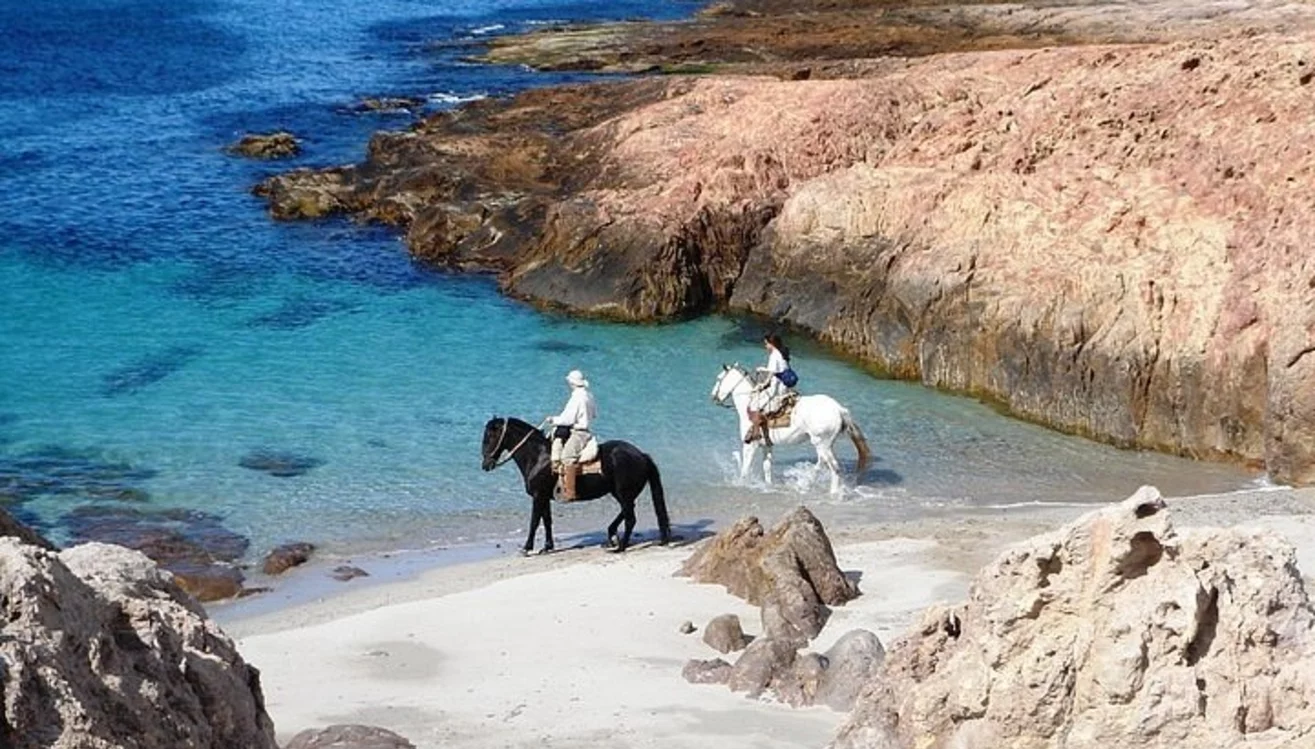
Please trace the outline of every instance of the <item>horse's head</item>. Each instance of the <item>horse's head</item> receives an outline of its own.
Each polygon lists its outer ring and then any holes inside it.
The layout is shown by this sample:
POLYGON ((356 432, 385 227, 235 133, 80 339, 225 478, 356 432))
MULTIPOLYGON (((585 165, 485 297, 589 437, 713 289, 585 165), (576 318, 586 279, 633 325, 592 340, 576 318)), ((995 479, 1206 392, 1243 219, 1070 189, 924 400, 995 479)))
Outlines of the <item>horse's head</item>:
POLYGON ((507 428, 509 419, 501 417, 494 417, 487 422, 483 433, 481 453, 482 457, 482 462, 481 466, 484 471, 490 471, 497 466, 497 460, 502 451, 508 446, 505 444, 507 428))
POLYGON ((714 383, 710 396, 713 401, 720 404, 730 398, 737 388, 748 381, 748 374, 737 364, 731 365, 724 364, 714 383))

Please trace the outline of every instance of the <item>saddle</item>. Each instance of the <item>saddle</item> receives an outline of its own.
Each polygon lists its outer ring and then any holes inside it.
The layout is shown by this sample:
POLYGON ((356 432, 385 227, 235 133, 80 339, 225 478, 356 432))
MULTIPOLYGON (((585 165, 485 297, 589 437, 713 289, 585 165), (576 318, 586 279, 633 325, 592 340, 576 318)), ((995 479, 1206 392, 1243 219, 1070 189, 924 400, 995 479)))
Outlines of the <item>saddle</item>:
POLYGON ((777 428, 789 426, 791 422, 794 408, 799 397, 797 393, 790 391, 781 397, 779 407, 765 416, 769 428, 777 428))
MULTIPOLYGON (((591 436, 580 454, 577 464, 580 469, 579 473, 582 475, 602 473, 601 459, 599 455, 599 448, 596 436, 591 436)), ((553 468, 554 473, 561 475, 561 463, 554 463, 553 468)))

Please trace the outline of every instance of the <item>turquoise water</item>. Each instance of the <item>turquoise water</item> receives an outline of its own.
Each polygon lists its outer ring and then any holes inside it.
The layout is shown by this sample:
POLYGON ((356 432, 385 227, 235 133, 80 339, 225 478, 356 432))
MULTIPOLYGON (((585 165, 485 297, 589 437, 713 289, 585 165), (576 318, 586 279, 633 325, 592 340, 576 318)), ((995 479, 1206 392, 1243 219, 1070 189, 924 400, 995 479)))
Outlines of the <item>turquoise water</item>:
MULTIPOLYGON (((568 369, 585 369, 600 401, 602 437, 628 439, 652 454, 663 470, 675 524, 700 529, 750 511, 771 515, 802 500, 852 522, 958 509, 1114 499, 1148 482, 1177 495, 1252 486, 1259 477, 1237 469, 1117 450, 1001 417, 975 401, 881 379, 804 344, 795 356, 805 391, 830 393, 852 409, 879 458, 857 486, 832 499, 812 476, 809 448, 778 450, 776 489, 737 481, 735 418, 707 399, 721 362, 761 360, 757 323, 717 317, 668 327, 607 325, 544 315, 499 296, 488 277, 446 275, 413 264, 395 235, 342 222, 273 224, 247 190, 265 174, 295 166, 340 163, 360 158, 371 131, 408 125, 407 113, 358 115, 351 107, 363 95, 424 94, 435 110, 461 100, 569 79, 462 63, 470 43, 497 26, 510 30, 549 20, 673 15, 690 12, 693 3, 263 2, 70 2, 37 20, 12 5, 0 9, 0 144, 0 502, 60 540, 70 540, 69 511, 92 503, 201 510, 251 541, 250 557, 283 540, 311 540, 339 553, 521 538, 529 509, 514 467, 480 471, 479 436, 489 416, 509 413, 534 422, 562 406, 568 369), (305 138, 306 152, 294 161, 264 164, 232 158, 221 150, 244 132, 287 127, 305 138), (242 465, 264 452, 304 459, 299 475, 281 476, 242 465)), ((559 535, 595 530, 614 513, 614 504, 592 503, 557 510, 559 535)), ((844 443, 840 457, 851 468, 854 451, 844 443)), ((646 504, 639 527, 654 525, 646 504)))

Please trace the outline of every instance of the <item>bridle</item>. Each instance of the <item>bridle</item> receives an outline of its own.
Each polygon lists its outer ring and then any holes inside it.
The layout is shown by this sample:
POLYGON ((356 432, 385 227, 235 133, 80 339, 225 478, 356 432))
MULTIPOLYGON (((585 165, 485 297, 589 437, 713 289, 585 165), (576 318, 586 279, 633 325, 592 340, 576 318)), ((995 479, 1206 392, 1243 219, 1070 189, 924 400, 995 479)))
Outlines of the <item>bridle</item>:
MULTIPOLYGON (((730 387, 727 391, 725 395, 719 398, 715 397, 712 399, 716 405, 726 408, 735 408, 734 403, 732 401, 733 392, 740 385, 730 387)), ((748 380, 748 375, 738 365, 725 367, 721 376, 723 378, 733 372, 738 373, 743 380, 748 380)))
MULTIPOLYGON (((495 468, 499 467, 512 459, 517 451, 521 448, 538 429, 530 429, 526 434, 515 446, 508 450, 505 456, 495 460, 492 467, 495 468)), ((509 418, 504 417, 501 432, 492 454, 496 455, 501 451, 503 443, 510 420, 509 418)))

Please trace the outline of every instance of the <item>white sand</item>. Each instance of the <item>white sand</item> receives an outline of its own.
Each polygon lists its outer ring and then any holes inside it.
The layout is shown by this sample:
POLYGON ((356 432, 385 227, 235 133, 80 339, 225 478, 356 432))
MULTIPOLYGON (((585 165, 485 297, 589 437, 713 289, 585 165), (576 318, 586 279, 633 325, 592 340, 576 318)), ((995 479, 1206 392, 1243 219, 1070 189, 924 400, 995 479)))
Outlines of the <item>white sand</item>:
MULTIPOLYGON (((758 611, 718 587, 671 576, 692 549, 649 547, 618 556, 595 550, 567 551, 547 558, 503 559, 436 569, 416 580, 370 588, 308 606, 226 624, 246 659, 261 669, 267 705, 282 741, 304 728, 346 722, 380 725, 406 736, 419 747, 491 748, 496 747, 823 747, 844 716, 824 708, 795 709, 734 694, 722 686, 686 684, 679 673, 687 659, 719 656, 701 641, 702 626, 716 614, 737 613, 750 635, 759 632, 758 611), (677 632, 685 619, 701 628, 689 636, 677 632)), ((812 649, 823 650, 851 628, 870 628, 888 645, 929 603, 963 599, 971 571, 1008 544, 1077 516, 1079 508, 915 522, 886 528, 831 530, 841 568, 860 573, 863 596, 836 611, 812 649)), ((1287 533, 1298 544, 1304 571, 1315 571, 1315 492, 1266 492, 1252 495, 1173 502, 1178 523, 1259 524, 1287 533)))

